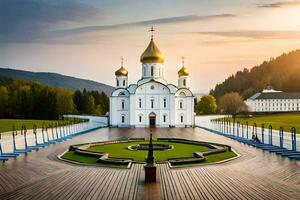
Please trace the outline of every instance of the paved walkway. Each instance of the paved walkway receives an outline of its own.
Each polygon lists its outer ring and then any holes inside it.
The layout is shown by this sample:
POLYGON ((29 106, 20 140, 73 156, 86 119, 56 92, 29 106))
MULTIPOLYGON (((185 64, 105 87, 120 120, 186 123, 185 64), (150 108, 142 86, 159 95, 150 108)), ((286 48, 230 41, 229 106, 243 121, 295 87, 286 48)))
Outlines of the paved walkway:
POLYGON ((155 137, 161 137, 168 136, 224 143, 232 146, 242 157, 223 164, 200 167, 194 167, 182 169, 170 169, 164 164, 158 165, 159 179, 156 184, 144 184, 143 165, 134 164, 131 169, 116 169, 97 167, 86 167, 69 164, 58 160, 56 156, 64 152, 70 144, 136 137, 149 137, 149 129, 108 129, 104 128, 72 139, 68 141, 53 145, 27 155, 19 157, 15 160, 11 159, 0 167, 0 199, 156 199, 273 199, 300 199, 300 161, 294 161, 250 147, 224 137, 210 133, 199 128, 182 129, 178 128, 170 129, 157 129, 154 134, 155 137))

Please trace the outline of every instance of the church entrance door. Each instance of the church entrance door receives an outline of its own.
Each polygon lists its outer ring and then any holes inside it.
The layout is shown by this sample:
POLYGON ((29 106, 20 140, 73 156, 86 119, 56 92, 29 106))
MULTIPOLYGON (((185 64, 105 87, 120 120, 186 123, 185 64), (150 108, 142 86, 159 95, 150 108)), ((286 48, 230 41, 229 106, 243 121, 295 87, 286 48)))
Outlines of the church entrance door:
POLYGON ((150 128, 155 128, 156 126, 156 114, 152 112, 152 113, 149 114, 149 122, 150 128))

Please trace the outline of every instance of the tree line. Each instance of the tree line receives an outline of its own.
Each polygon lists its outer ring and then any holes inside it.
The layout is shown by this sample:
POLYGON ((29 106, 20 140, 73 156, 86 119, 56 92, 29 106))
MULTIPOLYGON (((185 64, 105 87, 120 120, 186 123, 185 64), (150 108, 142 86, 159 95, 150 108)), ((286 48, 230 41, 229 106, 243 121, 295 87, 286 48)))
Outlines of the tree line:
POLYGON ((245 99, 258 92, 262 91, 264 87, 268 84, 272 85, 274 89, 283 91, 288 92, 300 92, 300 50, 296 50, 287 54, 283 54, 276 58, 272 58, 268 61, 264 61, 261 65, 253 67, 250 70, 246 69, 239 71, 235 74, 229 77, 222 83, 216 85, 214 89, 210 91, 211 95, 218 99, 222 96, 227 93, 234 92, 238 93, 245 99))
POLYGON ((52 87, 35 82, 16 80, 0 76, 0 118, 10 118, 33 119, 56 119, 61 118, 63 114, 83 114, 102 115, 109 111, 109 99, 105 93, 100 93, 97 91, 89 91, 83 90, 83 92, 79 91, 73 91, 61 88, 52 87))
POLYGON ((219 98, 217 102, 215 97, 211 95, 206 95, 201 97, 201 98, 195 105, 195 113, 198 115, 203 115, 219 113, 222 114, 229 114, 233 116, 233 119, 235 119, 235 116, 239 114, 248 114, 248 109, 243 99, 238 93, 234 92, 229 92, 231 93, 227 93, 219 98))

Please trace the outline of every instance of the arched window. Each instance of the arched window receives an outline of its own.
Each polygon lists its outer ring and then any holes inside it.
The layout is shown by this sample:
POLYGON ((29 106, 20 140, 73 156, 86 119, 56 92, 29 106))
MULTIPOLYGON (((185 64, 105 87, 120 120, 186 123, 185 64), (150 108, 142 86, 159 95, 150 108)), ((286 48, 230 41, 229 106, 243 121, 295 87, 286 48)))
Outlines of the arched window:
POLYGON ((151 108, 154 108, 154 99, 151 99, 151 108))
POLYGON ((123 82, 123 86, 125 86, 126 81, 124 79, 123 82))
POLYGON ((125 116, 123 114, 121 118, 123 124, 124 122, 125 124, 125 116))
POLYGON ((181 93, 178 95, 183 97, 187 95, 183 92, 179 92, 181 93))
POLYGON ((117 86, 119 86, 119 80, 117 80, 117 86))
POLYGON ((180 100, 179 105, 180 109, 184 108, 183 107, 183 102, 181 101, 180 100))
POLYGON ((120 92, 118 96, 124 96, 126 94, 124 92, 120 92))
POLYGON ((142 101, 143 100, 139 99, 139 108, 143 107, 142 106, 142 101))
POLYGON ((123 110, 125 107, 125 102, 126 101, 122 100, 122 106, 121 104, 123 110))
POLYGON ((151 66, 151 76, 154 76, 154 68, 155 67, 151 66))
POLYGON ((186 86, 186 79, 183 79, 183 86, 186 86))
POLYGON ((163 99, 163 105, 165 109, 166 107, 166 98, 163 99))
POLYGON ((183 123, 184 117, 182 114, 180 118, 181 122, 182 123, 183 123))
POLYGON ((163 122, 166 122, 166 115, 163 115, 163 122))
POLYGON ((142 121, 142 116, 140 114, 139 119, 140 124, 142 121))

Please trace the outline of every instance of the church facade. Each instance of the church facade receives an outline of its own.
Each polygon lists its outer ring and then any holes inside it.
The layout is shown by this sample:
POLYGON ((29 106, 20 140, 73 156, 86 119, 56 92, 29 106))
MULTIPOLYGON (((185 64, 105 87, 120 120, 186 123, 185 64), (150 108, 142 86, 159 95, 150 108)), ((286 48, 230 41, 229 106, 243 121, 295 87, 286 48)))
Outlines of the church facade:
POLYGON ((149 45, 140 57, 142 72, 141 79, 135 84, 128 85, 128 72, 124 67, 122 62, 121 67, 115 72, 116 80, 116 88, 112 93, 110 97, 110 107, 109 120, 112 127, 194 127, 194 96, 188 87, 188 79, 189 73, 183 63, 181 68, 178 72, 178 85, 169 84, 164 77, 164 57, 156 45, 152 35, 149 45))

